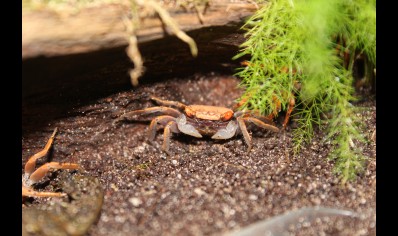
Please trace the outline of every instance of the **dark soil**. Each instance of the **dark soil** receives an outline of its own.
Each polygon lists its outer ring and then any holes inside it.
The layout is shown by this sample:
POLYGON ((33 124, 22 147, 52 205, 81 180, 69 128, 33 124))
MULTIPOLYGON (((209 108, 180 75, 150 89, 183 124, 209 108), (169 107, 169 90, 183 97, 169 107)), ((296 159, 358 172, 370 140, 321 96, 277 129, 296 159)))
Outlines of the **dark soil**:
MULTIPOLYGON (((88 235, 217 235, 234 231, 259 221, 305 207, 319 206, 349 210, 358 214, 359 218, 326 217, 307 222, 299 219, 284 230, 292 235, 376 235, 376 144, 371 139, 376 123, 376 106, 374 100, 365 100, 355 105, 362 107, 361 116, 364 124, 363 131, 369 142, 362 147, 367 159, 365 170, 357 179, 342 186, 333 171, 334 162, 326 159, 331 148, 328 141, 322 141, 323 135, 318 132, 310 144, 297 156, 292 155, 292 134, 290 128, 279 133, 275 133, 255 127, 251 129, 253 147, 250 153, 246 152, 246 146, 241 135, 225 141, 216 141, 209 139, 198 139, 181 134, 172 136, 170 151, 174 154, 168 157, 161 150, 163 136, 160 131, 153 143, 148 142, 146 132, 151 118, 143 117, 134 121, 114 123, 117 117, 129 111, 155 105, 147 98, 152 95, 189 104, 204 104, 230 107, 241 92, 237 87, 239 81, 235 77, 212 73, 192 75, 184 78, 173 78, 104 96, 86 103, 71 107, 52 100, 42 101, 39 105, 23 105, 23 143, 22 165, 32 155, 42 149, 55 127, 59 130, 55 140, 51 156, 53 161, 79 163, 84 169, 84 174, 99 179, 104 191, 104 201, 99 219, 89 230, 88 235)), ((47 204, 54 199, 31 199, 27 205, 47 204)))

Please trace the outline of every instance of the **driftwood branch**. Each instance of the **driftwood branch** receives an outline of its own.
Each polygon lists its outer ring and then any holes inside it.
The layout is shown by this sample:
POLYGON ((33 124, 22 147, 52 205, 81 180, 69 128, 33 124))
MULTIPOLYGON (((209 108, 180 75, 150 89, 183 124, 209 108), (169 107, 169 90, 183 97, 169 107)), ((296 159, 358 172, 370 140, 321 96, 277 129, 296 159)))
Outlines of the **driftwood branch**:
MULTIPOLYGON (((131 17, 131 6, 126 3, 103 3, 105 4, 83 8, 76 12, 68 13, 47 8, 43 8, 35 10, 23 11, 22 18, 22 58, 25 59, 40 56, 58 56, 79 53, 85 53, 98 50, 126 46, 129 44, 129 33, 123 20, 127 17, 131 17)), ((224 25, 234 22, 239 22, 257 10, 257 6, 249 1, 233 2, 229 0, 215 0, 209 2, 205 13, 198 14, 198 8, 188 9, 184 9, 180 7, 164 7, 170 14, 184 32, 205 27, 224 25)), ((145 42, 163 37, 167 31, 173 32, 163 25, 162 22, 155 13, 150 16, 140 16, 139 27, 136 32, 138 43, 145 42)))

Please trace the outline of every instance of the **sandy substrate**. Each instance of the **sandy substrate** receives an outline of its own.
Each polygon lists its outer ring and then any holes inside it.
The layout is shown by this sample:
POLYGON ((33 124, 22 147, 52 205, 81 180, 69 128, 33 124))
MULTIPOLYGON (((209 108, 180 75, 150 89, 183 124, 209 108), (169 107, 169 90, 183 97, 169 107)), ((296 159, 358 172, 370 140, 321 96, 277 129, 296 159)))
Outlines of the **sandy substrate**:
MULTIPOLYGON (((375 130, 376 118, 376 104, 374 100, 366 100, 356 105, 364 108, 357 115, 362 117, 364 134, 370 141, 362 147, 368 159, 363 173, 354 181, 342 186, 333 171, 333 161, 326 159, 331 146, 322 140, 322 133, 317 133, 313 141, 296 157, 292 152, 292 135, 290 127, 285 132, 275 133, 255 127, 251 129, 253 147, 250 153, 246 152, 246 146, 241 135, 225 141, 216 141, 209 139, 198 139, 181 134, 172 136, 170 148, 172 155, 168 156, 161 151, 163 137, 159 131, 153 143, 148 142, 146 132, 151 118, 145 117, 129 122, 113 123, 120 115, 132 110, 155 106, 148 98, 152 95, 189 104, 204 104, 230 107, 241 92, 236 87, 239 81, 234 77, 209 73, 205 75, 193 75, 187 78, 166 80, 119 92, 70 109, 63 113, 57 113, 63 104, 54 99, 36 106, 23 107, 23 146, 22 165, 32 155, 41 150, 55 127, 59 129, 51 156, 53 161, 79 163, 84 170, 81 174, 98 178, 104 192, 104 200, 98 220, 89 229, 88 234, 93 236, 118 235, 218 235, 238 230, 253 223, 306 207, 320 206, 351 211, 356 217, 327 214, 311 217, 298 217, 281 230, 289 235, 376 235, 376 143, 369 138, 375 130), (53 117, 38 127, 46 113, 53 117)), ((55 202, 68 202, 72 199, 45 199, 28 199, 26 207, 55 202)), ((52 189, 52 184, 58 180, 56 173, 47 177, 46 184, 39 185, 39 190, 52 189)))

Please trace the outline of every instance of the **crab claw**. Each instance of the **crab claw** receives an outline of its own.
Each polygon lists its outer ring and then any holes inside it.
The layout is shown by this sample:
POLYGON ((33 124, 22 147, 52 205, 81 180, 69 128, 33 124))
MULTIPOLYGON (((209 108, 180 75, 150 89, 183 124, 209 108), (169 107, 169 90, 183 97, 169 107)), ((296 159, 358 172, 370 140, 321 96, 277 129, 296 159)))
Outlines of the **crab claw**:
POLYGON ((202 138, 202 135, 191 125, 186 123, 187 120, 186 119, 185 115, 182 114, 182 115, 177 118, 176 121, 179 131, 180 131, 188 135, 190 135, 198 138, 202 138))
POLYGON ((216 132, 211 138, 214 139, 228 139, 234 136, 238 127, 237 123, 234 121, 230 121, 225 129, 221 129, 216 132))

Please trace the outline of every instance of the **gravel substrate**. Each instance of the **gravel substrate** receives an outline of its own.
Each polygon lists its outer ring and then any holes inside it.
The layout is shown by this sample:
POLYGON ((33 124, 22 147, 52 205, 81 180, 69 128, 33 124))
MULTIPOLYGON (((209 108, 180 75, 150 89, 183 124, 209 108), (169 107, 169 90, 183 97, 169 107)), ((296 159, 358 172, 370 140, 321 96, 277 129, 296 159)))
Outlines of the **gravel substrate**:
MULTIPOLYGON (((367 158, 365 170, 357 179, 342 186, 333 171, 334 162, 327 159, 331 146, 322 140, 322 133, 317 133, 311 143, 297 156, 293 156, 291 127, 279 133, 275 133, 253 126, 251 130, 253 148, 250 153, 246 152, 246 145, 241 135, 224 141, 216 141, 209 139, 199 139, 181 134, 172 136, 170 147, 172 155, 168 156, 161 151, 164 136, 159 132, 153 143, 148 142, 147 133, 150 117, 141 117, 134 121, 113 123, 118 117, 129 111, 155 105, 147 98, 151 95, 188 104, 204 104, 231 107, 241 91, 236 87, 239 81, 234 77, 209 73, 205 75, 193 75, 188 78, 172 79, 140 86, 130 91, 122 91, 73 108, 63 114, 57 113, 62 103, 50 100, 39 105, 23 108, 23 143, 22 165, 33 154, 40 151, 56 126, 59 131, 55 139, 52 155, 53 161, 80 163, 84 170, 82 174, 99 179, 104 191, 104 201, 98 220, 87 233, 92 236, 119 235, 217 235, 237 232, 246 226, 300 209, 304 213, 289 221, 285 219, 282 229, 278 230, 289 235, 376 235, 376 143, 371 138, 376 126, 376 103, 371 99, 355 104, 363 108, 357 115, 361 117, 364 124, 363 131, 369 142, 362 147, 367 158), (331 211, 320 214, 314 213, 318 207, 346 210, 354 215, 335 214, 331 211), (46 113, 52 113, 53 118, 41 127, 37 125, 46 113)), ((37 204, 48 204, 55 199, 30 199, 27 208, 37 204)), ((46 181, 50 184, 41 188, 48 189, 53 181, 46 181)))

